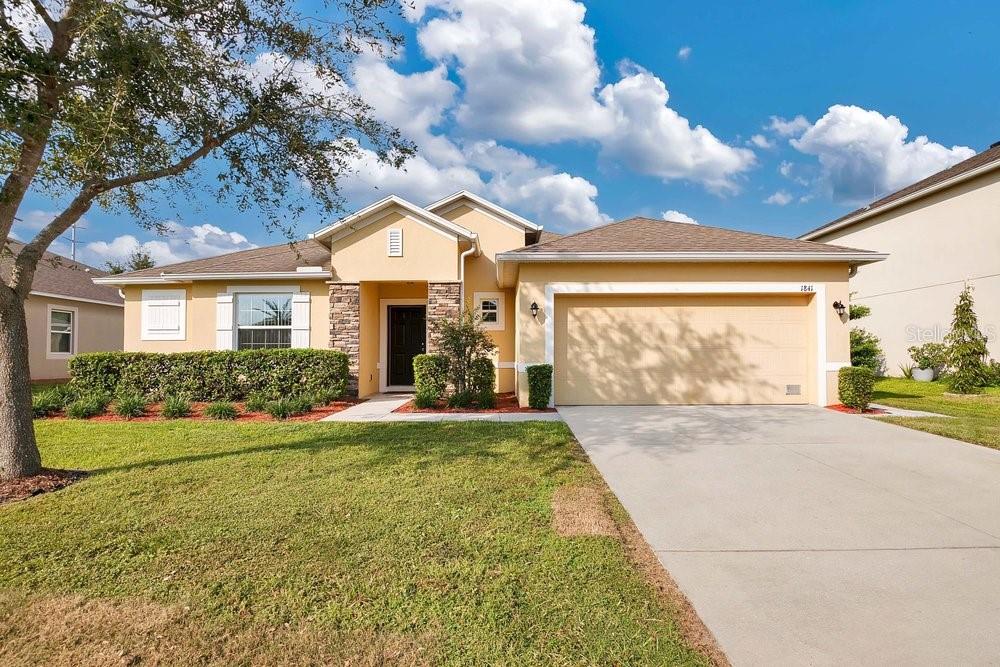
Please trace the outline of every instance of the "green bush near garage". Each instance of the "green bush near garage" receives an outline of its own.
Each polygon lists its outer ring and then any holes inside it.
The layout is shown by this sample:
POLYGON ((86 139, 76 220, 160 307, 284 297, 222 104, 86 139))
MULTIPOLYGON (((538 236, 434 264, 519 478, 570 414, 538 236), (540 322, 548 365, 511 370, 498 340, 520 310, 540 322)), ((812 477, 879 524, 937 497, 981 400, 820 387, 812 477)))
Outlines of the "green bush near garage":
POLYGON ((287 396, 323 392, 327 395, 343 396, 348 382, 348 359, 345 353, 333 350, 303 349, 272 349, 268 350, 213 351, 174 353, 108 352, 79 354, 70 361, 71 386, 75 393, 101 392, 111 395, 138 394, 150 400, 160 400, 166 396, 179 395, 193 401, 241 401, 250 395, 287 396))
POLYGON ((529 365, 526 370, 528 378, 529 394, 528 401, 529 407, 536 409, 544 409, 548 407, 552 393, 552 381, 553 367, 549 364, 529 365))
POLYGON ((843 405, 862 411, 867 409, 872 399, 876 377, 874 372, 869 368, 862 366, 846 367, 840 369, 838 375, 838 385, 840 400, 843 405))

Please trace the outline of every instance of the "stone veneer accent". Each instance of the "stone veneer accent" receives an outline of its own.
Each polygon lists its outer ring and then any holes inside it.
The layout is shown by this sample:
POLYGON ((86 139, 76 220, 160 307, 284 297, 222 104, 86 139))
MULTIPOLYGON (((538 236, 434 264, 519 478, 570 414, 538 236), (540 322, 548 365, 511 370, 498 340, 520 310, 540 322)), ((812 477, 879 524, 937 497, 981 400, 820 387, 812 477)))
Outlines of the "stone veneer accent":
POLYGON ((427 344, 427 353, 436 353, 437 345, 434 323, 439 320, 458 317, 460 313, 461 299, 461 284, 457 282, 445 282, 439 283, 429 282, 428 286, 427 307, 426 313, 428 337, 427 344))
POLYGON ((330 283, 329 293, 330 315, 330 347, 344 352, 348 355, 349 365, 349 374, 347 390, 349 394, 356 395, 358 391, 358 380, 360 353, 360 285, 356 283, 330 283))

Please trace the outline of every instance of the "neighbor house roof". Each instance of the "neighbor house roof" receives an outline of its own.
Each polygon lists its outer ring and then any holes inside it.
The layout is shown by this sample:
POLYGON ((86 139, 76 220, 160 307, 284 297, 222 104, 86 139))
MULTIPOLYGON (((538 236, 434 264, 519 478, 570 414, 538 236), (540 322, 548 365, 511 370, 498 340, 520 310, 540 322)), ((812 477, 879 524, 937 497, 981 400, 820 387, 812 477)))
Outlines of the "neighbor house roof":
POLYGON ((99 278, 97 282, 107 284, 166 282, 195 279, 264 278, 300 278, 313 272, 327 278, 330 274, 330 250, 318 241, 308 239, 290 243, 286 243, 230 253, 214 257, 200 259, 99 278))
MULTIPOLYGON (((90 266, 46 251, 38 264, 32 283, 30 293, 36 295, 103 303, 118 306, 123 305, 124 301, 116 289, 94 284, 91 279, 107 275, 106 273, 90 266)), ((9 251, 0 253, 0 276, 5 281, 9 280, 14 261, 25 244, 8 238, 6 246, 9 251)))
POLYGON ((821 261, 842 260, 857 264, 878 261, 886 256, 878 253, 833 245, 694 224, 690 224, 639 217, 634 217, 497 255, 499 260, 508 261, 795 261, 821 261))
POLYGON ((859 222, 876 214, 965 181, 1000 167, 1000 142, 996 142, 988 149, 950 167, 879 199, 865 206, 803 234, 799 238, 805 240, 810 240, 830 232, 859 222))

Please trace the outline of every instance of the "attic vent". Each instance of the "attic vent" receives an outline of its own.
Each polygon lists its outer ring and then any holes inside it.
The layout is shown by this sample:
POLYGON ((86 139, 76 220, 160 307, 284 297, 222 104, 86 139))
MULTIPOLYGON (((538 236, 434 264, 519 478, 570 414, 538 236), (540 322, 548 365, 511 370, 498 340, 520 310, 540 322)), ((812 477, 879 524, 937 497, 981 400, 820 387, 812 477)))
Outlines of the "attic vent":
POLYGON ((786 387, 786 395, 791 396, 800 396, 802 392, 801 391, 801 385, 797 384, 787 384, 786 387))
POLYGON ((387 232, 387 254, 391 257, 399 257, 403 256, 403 248, 402 229, 389 229, 387 232))

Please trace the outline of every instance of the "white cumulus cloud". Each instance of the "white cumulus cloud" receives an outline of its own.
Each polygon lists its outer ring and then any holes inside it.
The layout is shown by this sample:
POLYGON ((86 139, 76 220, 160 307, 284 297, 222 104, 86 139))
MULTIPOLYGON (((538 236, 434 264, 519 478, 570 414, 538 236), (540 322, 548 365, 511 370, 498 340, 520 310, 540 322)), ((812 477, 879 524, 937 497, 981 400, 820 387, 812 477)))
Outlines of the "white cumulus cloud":
POLYGON ((682 61, 687 61, 690 57, 693 51, 692 47, 688 46, 683 46, 678 50, 677 55, 678 59, 682 61))
POLYGON ((837 201, 854 203, 865 202, 899 189, 974 155, 975 150, 962 146, 947 147, 929 140, 926 135, 907 141, 909 130, 896 116, 884 116, 879 112, 855 106, 835 105, 790 143, 800 152, 817 157, 821 170, 819 186, 837 201))
POLYGON ((258 247, 240 233, 226 230, 211 224, 205 224, 188 227, 175 222, 170 222, 165 225, 165 232, 162 238, 143 241, 131 234, 121 235, 109 241, 98 241, 86 243, 81 249, 80 260, 99 266, 110 260, 121 261, 127 259, 136 249, 148 253, 157 266, 228 253, 258 247))
POLYGON ((669 210, 666 210, 661 213, 662 218, 667 221, 678 222, 690 224, 699 224, 696 219, 682 212, 673 209, 669 210))
POLYGON ((789 120, 776 116, 771 116, 769 125, 765 127, 782 137, 788 137, 800 134, 811 125, 808 120, 804 115, 799 115, 789 120))
POLYGON ((761 149, 769 149, 774 147, 774 142, 761 134, 755 134, 750 137, 749 143, 761 149))
POLYGON ((784 206, 791 202, 795 197, 785 190, 778 190, 763 200, 763 203, 773 205, 784 206))

